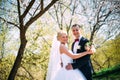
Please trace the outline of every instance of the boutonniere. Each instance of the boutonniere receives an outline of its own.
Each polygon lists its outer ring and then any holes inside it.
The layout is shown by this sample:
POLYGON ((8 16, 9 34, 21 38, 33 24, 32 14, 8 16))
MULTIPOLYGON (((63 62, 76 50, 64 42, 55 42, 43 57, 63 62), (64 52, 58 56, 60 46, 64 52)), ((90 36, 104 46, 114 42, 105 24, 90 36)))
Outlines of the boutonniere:
POLYGON ((77 49, 81 49, 81 46, 79 45, 77 45, 77 49))

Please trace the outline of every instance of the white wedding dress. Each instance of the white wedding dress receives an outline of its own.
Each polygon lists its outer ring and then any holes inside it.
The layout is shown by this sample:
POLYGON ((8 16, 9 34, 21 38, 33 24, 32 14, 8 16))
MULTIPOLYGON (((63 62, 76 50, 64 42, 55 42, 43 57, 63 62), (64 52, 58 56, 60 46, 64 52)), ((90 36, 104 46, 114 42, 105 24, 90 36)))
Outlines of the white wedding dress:
POLYGON ((72 70, 66 70, 65 68, 68 63, 72 63, 72 58, 71 58, 65 54, 60 54, 60 44, 62 44, 58 41, 56 35, 53 40, 51 49, 49 61, 47 74, 46 79, 47 80, 86 80, 84 76, 78 69, 72 70), (62 58, 63 66, 62 68, 60 64, 60 62, 61 64, 61 60, 62 58))
POLYGON ((63 63, 63 67, 59 69, 59 70, 56 74, 56 75, 53 80, 86 80, 84 76, 78 69, 72 70, 66 70, 65 68, 68 63, 72 63, 72 59, 68 56, 65 54, 61 54, 61 58, 63 63))

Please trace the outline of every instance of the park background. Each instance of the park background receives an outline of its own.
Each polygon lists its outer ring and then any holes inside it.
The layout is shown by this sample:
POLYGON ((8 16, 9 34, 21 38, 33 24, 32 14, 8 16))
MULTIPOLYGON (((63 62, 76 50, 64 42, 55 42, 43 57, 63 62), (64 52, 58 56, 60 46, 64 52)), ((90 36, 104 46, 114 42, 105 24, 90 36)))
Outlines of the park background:
POLYGON ((71 48, 71 43, 73 42, 74 38, 71 32, 71 26, 76 23, 81 25, 83 28, 83 36, 84 36, 94 43, 96 49, 96 53, 93 55, 91 57, 92 62, 95 73, 93 75, 94 80, 120 80, 120 1, 118 0, 0 0, 0 80, 45 80, 48 64, 50 51, 52 40, 54 36, 57 32, 59 30, 65 30, 68 34, 69 38, 68 45, 70 50, 71 48))

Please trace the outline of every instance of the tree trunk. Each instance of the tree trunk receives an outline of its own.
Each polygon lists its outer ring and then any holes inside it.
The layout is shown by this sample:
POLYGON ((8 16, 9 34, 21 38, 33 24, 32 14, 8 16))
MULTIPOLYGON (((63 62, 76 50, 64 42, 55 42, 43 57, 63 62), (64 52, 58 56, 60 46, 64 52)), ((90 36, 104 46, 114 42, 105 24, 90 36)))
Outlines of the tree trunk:
MULTIPOLYGON (((21 42, 19 50, 15 61, 11 71, 9 75, 8 80, 14 80, 16 74, 18 69, 20 66, 24 51, 27 43, 26 36, 25 35, 26 31, 31 24, 45 13, 56 1, 59 1, 57 0, 52 0, 51 3, 48 4, 47 7, 44 8, 44 11, 42 8, 39 13, 38 13, 33 17, 31 17, 25 25, 23 25, 24 23, 24 19, 32 6, 33 5, 35 0, 31 0, 31 4, 29 4, 27 8, 23 14, 24 15, 21 15, 20 4, 19 0, 17 0, 18 6, 18 12, 19 18, 20 28, 19 26, 20 32, 20 40, 21 42)), ((40 7, 43 8, 43 0, 41 3, 42 6, 40 7)))
POLYGON ((94 30, 91 34, 90 39, 90 40, 93 44, 93 41, 95 32, 94 30))
POLYGON ((8 80, 14 80, 16 74, 18 69, 20 66, 23 55, 27 42, 25 35, 25 34, 24 30, 21 30, 20 33, 20 38, 21 42, 20 47, 18 53, 18 54, 15 61, 12 69, 8 78, 8 80))

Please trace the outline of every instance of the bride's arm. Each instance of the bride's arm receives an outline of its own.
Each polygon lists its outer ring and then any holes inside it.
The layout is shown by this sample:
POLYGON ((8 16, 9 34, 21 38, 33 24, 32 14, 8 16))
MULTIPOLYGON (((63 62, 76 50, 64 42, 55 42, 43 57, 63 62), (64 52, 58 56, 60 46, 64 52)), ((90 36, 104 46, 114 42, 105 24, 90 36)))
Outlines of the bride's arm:
POLYGON ((90 51, 83 52, 76 54, 74 54, 68 51, 68 50, 64 45, 60 45, 60 52, 65 54, 72 58, 72 59, 76 59, 84 56, 88 54, 92 54, 92 52, 90 51))

